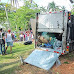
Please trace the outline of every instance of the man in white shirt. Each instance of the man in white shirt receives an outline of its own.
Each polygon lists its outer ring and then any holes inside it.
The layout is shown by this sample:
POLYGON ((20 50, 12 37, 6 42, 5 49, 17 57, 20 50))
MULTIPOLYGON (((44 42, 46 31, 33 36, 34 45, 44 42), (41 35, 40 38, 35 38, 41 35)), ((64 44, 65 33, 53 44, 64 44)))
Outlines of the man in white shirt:
POLYGON ((6 35, 6 42, 7 44, 6 51, 9 45, 10 47, 10 53, 12 53, 12 49, 13 43, 12 37, 11 30, 8 30, 8 33, 6 35))

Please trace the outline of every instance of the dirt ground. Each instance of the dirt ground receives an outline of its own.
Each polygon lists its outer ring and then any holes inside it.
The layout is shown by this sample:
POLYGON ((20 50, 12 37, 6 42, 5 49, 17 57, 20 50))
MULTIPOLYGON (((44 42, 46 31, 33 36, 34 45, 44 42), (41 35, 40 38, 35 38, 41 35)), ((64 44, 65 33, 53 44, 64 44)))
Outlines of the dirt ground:
POLYGON ((74 74, 74 52, 71 53, 63 56, 59 56, 61 57, 59 58, 61 62, 61 65, 57 67, 56 64, 50 69, 52 70, 47 71, 37 67, 33 66, 29 64, 21 65, 20 66, 21 69, 20 70, 16 70, 15 73, 18 74, 74 74))

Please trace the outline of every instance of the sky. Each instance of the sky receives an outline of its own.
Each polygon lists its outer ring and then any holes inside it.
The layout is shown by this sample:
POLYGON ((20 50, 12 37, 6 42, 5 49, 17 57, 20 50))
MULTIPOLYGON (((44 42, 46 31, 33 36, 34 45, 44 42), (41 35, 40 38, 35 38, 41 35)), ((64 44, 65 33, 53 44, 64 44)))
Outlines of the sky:
POLYGON ((6 2, 7 4, 8 0, 0 0, 2 2, 6 2))
MULTIPOLYGON (((42 6, 47 7, 48 3, 52 3, 50 2, 54 1, 57 6, 65 6, 67 10, 69 10, 70 11, 72 7, 72 5, 69 0, 34 0, 32 0, 40 6, 42 6)), ((23 1, 21 1, 23 0, 19 1, 19 6, 22 6, 23 5, 23 1)), ((8 0, 1 0, 1 2, 6 2, 6 3, 10 1, 8 0)))
POLYGON ((42 6, 47 6, 49 2, 50 3, 53 1, 54 1, 56 5, 61 6, 65 6, 67 10, 71 10, 72 5, 69 0, 33 0, 39 5, 42 6))

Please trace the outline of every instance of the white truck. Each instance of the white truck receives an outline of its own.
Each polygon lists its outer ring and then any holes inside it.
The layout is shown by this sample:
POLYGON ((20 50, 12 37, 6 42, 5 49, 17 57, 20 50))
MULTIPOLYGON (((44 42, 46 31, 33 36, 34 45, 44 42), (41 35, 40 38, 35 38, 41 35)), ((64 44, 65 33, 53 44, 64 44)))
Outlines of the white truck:
POLYGON ((35 36, 35 48, 40 48, 40 49, 43 49, 47 51, 51 51, 51 50, 54 47, 54 49, 53 50, 54 52, 59 53, 58 51, 54 51, 55 48, 56 48, 56 50, 60 49, 62 52, 60 53, 64 54, 74 50, 74 35, 73 34, 74 34, 74 22, 73 19, 74 19, 74 16, 71 16, 71 13, 67 11, 49 12, 48 13, 37 13, 37 15, 36 15, 36 19, 31 19, 31 25, 32 25, 32 28, 35 36), (47 42, 46 41, 44 42, 44 39, 46 39, 50 45, 47 45, 47 42), (52 38, 51 41, 50 41, 50 38, 52 38), (55 39, 55 40, 52 40, 52 39, 55 39), (45 43, 44 45, 43 43, 45 43), (50 45, 52 45, 52 47, 50 45), (53 42, 50 42, 53 41, 53 42), (61 45, 60 45, 61 42, 61 45), (41 38, 40 37, 41 36, 41 38), (44 36, 42 37, 42 36, 44 36), (41 41, 41 40, 43 40, 41 41), (54 43, 52 44, 52 43, 54 43), (44 35, 43 35, 44 34, 44 35), (40 39, 39 38, 40 38, 40 39), (40 42, 39 41, 40 41, 40 42), (41 42, 41 43, 40 42, 41 42), (50 47, 49 46, 50 46, 50 47))
POLYGON ((56 63, 54 62, 58 63, 59 66, 61 64, 59 60, 60 59, 58 59, 61 54, 63 55, 64 54, 69 53, 69 52, 74 50, 74 18, 73 14, 71 17, 71 13, 67 11, 58 11, 60 12, 55 12, 41 13, 37 13, 36 18, 37 19, 31 19, 31 23, 33 32, 35 37, 35 50, 29 55, 30 56, 23 61, 33 65, 43 69, 48 70, 56 63))

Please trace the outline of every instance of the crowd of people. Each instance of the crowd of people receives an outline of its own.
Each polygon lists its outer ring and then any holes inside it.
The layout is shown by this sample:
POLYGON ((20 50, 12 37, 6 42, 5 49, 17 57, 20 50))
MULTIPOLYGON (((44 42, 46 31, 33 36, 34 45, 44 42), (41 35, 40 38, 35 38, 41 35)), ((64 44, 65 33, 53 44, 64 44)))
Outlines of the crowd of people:
POLYGON ((11 30, 8 30, 7 34, 6 32, 5 34, 2 30, 2 27, 0 30, 0 43, 1 55, 3 55, 3 51, 5 55, 6 53, 6 49, 7 51, 8 46, 10 46, 10 53, 12 53, 12 49, 13 43, 11 30), (5 49, 5 42, 7 44, 5 49))
MULTIPOLYGON (((0 30, 0 45, 1 55, 6 54, 7 49, 10 45, 10 53, 12 53, 13 42, 15 42, 17 38, 16 34, 13 32, 12 33, 10 29, 6 32, 5 33, 2 31, 2 27, 0 30), (5 45, 6 42, 6 47, 5 45)), ((26 31, 24 32, 20 32, 19 39, 18 41, 33 41, 33 35, 32 31, 26 31)))
POLYGON ((33 41, 33 35, 32 31, 25 31, 25 33, 23 32, 21 32, 19 36, 21 42, 22 41, 30 41, 28 40, 33 41))

